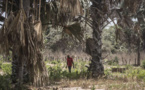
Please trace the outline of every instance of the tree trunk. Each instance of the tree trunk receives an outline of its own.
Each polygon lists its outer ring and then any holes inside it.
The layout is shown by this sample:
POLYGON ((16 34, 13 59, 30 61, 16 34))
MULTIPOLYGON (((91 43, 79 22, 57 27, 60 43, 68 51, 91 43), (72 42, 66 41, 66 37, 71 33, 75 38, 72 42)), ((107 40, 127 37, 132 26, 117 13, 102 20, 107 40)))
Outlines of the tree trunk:
POLYGON ((102 29, 99 27, 101 27, 101 23, 102 19, 100 18, 102 18, 96 9, 97 8, 101 10, 101 2, 100 0, 96 0, 96 2, 92 2, 92 8, 91 6, 92 13, 91 17, 92 15, 93 25, 93 39, 89 39, 88 38, 86 47, 87 49, 87 53, 91 55, 92 57, 91 63, 90 66, 90 71, 92 72, 92 76, 95 77, 96 77, 100 76, 104 74, 104 68, 101 61, 102 57, 102 40, 101 42, 102 29))
POLYGON ((12 54, 12 73, 11 78, 12 76, 12 82, 13 84, 17 83, 18 77, 18 70, 19 72, 18 68, 19 70, 18 61, 19 61, 18 58, 17 54, 13 49, 12 54))
MULTIPOLYGON (((27 22, 26 20, 27 25, 26 23, 25 28, 27 32, 27 34, 32 34, 30 35, 35 48, 32 48, 32 46, 26 45, 25 49, 26 47, 26 49, 30 48, 30 52, 28 51, 27 50, 28 54, 32 54, 30 56, 28 55, 27 61, 28 59, 27 65, 27 67, 26 65, 28 71, 30 83, 31 81, 32 85, 37 86, 43 86, 47 84, 48 83, 47 78, 48 80, 48 74, 46 69, 45 64, 43 60, 42 54, 41 53, 43 40, 42 39, 42 32, 40 16, 41 4, 41 0, 39 0, 39 21, 36 22, 39 22, 35 25, 34 23, 30 23, 29 19, 30 5, 30 1, 28 0, 22 0, 24 1, 23 6, 24 4, 24 9, 26 13, 27 17, 27 22), (37 32, 33 32, 33 30, 34 30, 37 32), (36 27, 37 30, 34 29, 36 27), (37 31, 38 29, 39 31, 38 33, 37 31), (36 35, 36 37, 34 36, 32 35, 36 35)), ((29 44, 29 41, 27 41, 27 44, 29 44)), ((35 21, 34 19, 33 21, 35 21)))
MULTIPOLYGON (((18 27, 20 23, 20 28, 18 28, 20 32, 17 39, 18 39, 15 44, 13 48, 13 53, 12 51, 13 56, 13 60, 12 71, 13 82, 18 83, 18 87, 15 88, 19 89, 17 88, 21 89, 23 82, 27 77, 27 81, 24 81, 28 83, 29 83, 34 86, 43 86, 47 84, 48 82, 48 75, 47 70, 45 66, 41 52, 42 50, 42 42, 43 44, 42 35, 42 27, 41 23, 40 16, 39 17, 39 21, 35 20, 33 20, 31 21, 29 17, 30 11, 30 1, 28 0, 20 0, 20 15, 19 13, 21 21, 18 23, 18 27), (25 11, 23 14, 23 10, 25 11), (34 21, 36 22, 31 22, 34 21), (26 19, 25 17, 26 15, 26 19)), ((40 15, 40 9, 39 11, 39 15, 40 15)), ((42 1, 40 0, 39 4, 42 1)), ((41 9, 41 6, 40 7, 41 9)))
POLYGON ((139 24, 140 29, 138 30, 138 37, 137 38, 138 38, 138 41, 137 41, 137 47, 139 47, 137 48, 137 66, 140 66, 140 48, 141 48, 141 38, 145 36, 140 35, 143 34, 144 30, 141 32, 141 24, 144 24, 145 23, 143 19, 144 19, 142 13, 140 12, 138 13, 137 18, 138 19, 138 24, 139 24), (141 36, 142 36, 142 37, 141 36))
POLYGON ((143 50, 145 50, 145 29, 143 29, 142 37, 143 41, 143 45, 141 46, 143 46, 143 50))
POLYGON ((140 37, 138 40, 138 45, 137 48, 138 46, 137 51, 137 65, 140 66, 140 37))

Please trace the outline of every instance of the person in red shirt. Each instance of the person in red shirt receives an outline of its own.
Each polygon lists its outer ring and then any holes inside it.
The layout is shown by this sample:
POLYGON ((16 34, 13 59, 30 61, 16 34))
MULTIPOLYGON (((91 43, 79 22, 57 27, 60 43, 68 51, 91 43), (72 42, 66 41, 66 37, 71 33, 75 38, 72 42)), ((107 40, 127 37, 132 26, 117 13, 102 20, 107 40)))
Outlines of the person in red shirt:
POLYGON ((73 68, 74 66, 73 60, 68 54, 67 59, 67 64, 69 72, 71 73, 71 68, 73 64, 73 68))

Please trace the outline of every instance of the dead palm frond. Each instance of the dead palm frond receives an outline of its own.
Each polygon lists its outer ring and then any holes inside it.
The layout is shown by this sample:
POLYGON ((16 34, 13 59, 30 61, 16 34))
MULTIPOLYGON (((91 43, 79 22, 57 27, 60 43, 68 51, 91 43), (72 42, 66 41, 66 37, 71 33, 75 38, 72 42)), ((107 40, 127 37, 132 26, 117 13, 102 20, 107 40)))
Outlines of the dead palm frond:
POLYGON ((140 2, 141 4, 142 0, 138 1, 138 0, 131 1, 133 0, 124 0, 123 4, 123 8, 126 9, 128 8, 131 13, 136 13, 139 7, 140 7, 140 2))
POLYGON ((72 19, 76 17, 74 16, 81 15, 83 14, 83 10, 79 0, 72 0, 74 1, 68 0, 56 0, 58 1, 54 1, 48 2, 44 8, 45 8, 44 10, 46 14, 42 15, 43 16, 42 19, 43 19, 42 22, 43 24, 48 23, 52 23, 53 27, 56 27, 61 25, 62 26, 68 25, 67 24, 68 22, 72 22, 74 20, 72 19))
POLYGON ((84 40, 83 39, 83 31, 81 25, 78 23, 74 23, 74 24, 66 26, 63 27, 63 33, 65 33, 72 37, 74 36, 76 38, 80 41, 84 40))
POLYGON ((72 0, 74 1, 70 0, 60 0, 60 14, 62 12, 63 13, 67 13, 74 17, 74 16, 79 15, 80 15, 84 12, 82 12, 82 8, 79 0, 72 0))

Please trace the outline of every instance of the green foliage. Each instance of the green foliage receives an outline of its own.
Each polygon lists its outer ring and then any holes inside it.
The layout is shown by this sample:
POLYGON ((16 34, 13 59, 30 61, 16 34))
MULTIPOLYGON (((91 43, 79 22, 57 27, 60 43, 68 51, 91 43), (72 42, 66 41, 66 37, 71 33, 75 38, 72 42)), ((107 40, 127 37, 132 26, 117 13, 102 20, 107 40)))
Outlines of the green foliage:
POLYGON ((140 68, 138 68, 136 69, 131 66, 128 66, 128 70, 126 72, 127 77, 133 77, 131 78, 136 77, 141 80, 145 81, 145 70, 144 70, 140 68))
POLYGON ((122 51, 120 52, 125 51, 127 51, 127 49, 126 45, 118 40, 116 43, 116 37, 115 33, 116 29, 115 26, 110 26, 112 27, 103 30, 102 37, 103 35, 102 40, 102 44, 103 42, 102 49, 104 51, 108 51, 114 54, 114 53, 118 52, 122 51))
POLYGON ((112 61, 108 61, 108 65, 114 65, 116 64, 112 61))
POLYGON ((143 60, 142 63, 142 68, 144 68, 145 70, 145 60, 143 60))
POLYGON ((4 76, 0 75, 0 90, 12 90, 10 89, 11 85, 10 75, 2 75, 4 76))
POLYGON ((57 64, 61 62, 59 61, 57 61, 55 60, 50 63, 52 64, 57 64))
POLYGON ((53 68, 51 67, 48 68, 49 72, 49 79, 52 80, 58 80, 67 78, 70 79, 78 79, 82 77, 85 77, 87 73, 88 72, 83 70, 81 71, 80 71, 76 69, 72 70, 72 71, 70 74, 67 69, 63 70, 62 68, 58 66, 54 66, 53 68))
POLYGON ((0 68, 1 70, 2 62, 2 61, 0 61, 0 68))
POLYGON ((70 73, 68 72, 68 68, 66 66, 65 62, 53 61, 49 63, 55 63, 55 65, 51 67, 49 66, 45 66, 48 68, 49 74, 49 78, 52 82, 54 80, 69 79, 74 79, 85 78, 87 75, 87 68, 85 66, 86 63, 81 61, 78 62, 80 63, 74 62, 74 64, 75 68, 72 67, 72 72, 70 73))
POLYGON ((12 65, 10 64, 2 64, 2 66, 1 67, 4 73, 5 74, 10 75, 12 71, 12 67, 11 69, 12 65))
POLYGON ((145 70, 140 70, 138 74, 137 75, 138 79, 140 79, 144 81, 145 83, 145 70))
POLYGON ((93 88, 92 86, 91 90, 95 90, 95 85, 93 85, 93 88))
POLYGON ((106 62, 108 62, 108 65, 118 65, 119 64, 119 60, 117 56, 112 60, 106 62))
POLYGON ((134 69, 130 69, 126 71, 127 78, 128 77, 134 77, 138 75, 139 71, 138 69, 132 70, 134 69))
POLYGON ((126 65, 125 68, 131 70, 133 69, 133 66, 129 65, 126 65))
POLYGON ((111 71, 109 69, 105 69, 104 72, 105 75, 107 76, 111 75, 111 71))
POLYGON ((115 56, 114 61, 116 64, 119 64, 119 60, 117 56, 115 56))
POLYGON ((105 51, 112 51, 113 50, 114 52, 115 48, 114 50, 115 38, 115 28, 113 27, 108 28, 110 29, 105 29, 103 32, 103 36, 102 34, 103 38, 102 40, 103 44, 102 49, 105 51))

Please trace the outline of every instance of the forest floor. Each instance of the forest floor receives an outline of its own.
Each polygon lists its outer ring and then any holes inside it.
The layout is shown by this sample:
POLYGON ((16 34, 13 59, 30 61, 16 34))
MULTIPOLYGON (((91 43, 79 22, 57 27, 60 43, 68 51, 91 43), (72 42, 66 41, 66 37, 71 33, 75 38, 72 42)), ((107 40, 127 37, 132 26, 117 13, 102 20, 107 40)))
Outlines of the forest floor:
MULTIPOLYGON (((46 66, 49 72, 49 85, 45 87, 36 88, 32 87, 29 87, 30 90, 145 90, 145 69, 144 69, 141 67, 136 67, 129 65, 125 65, 121 66, 117 64, 104 64, 104 71, 105 75, 102 77, 94 79, 94 78, 89 77, 89 79, 87 79, 87 68, 84 66, 89 64, 89 62, 84 61, 80 61, 73 63, 75 64, 75 68, 72 68, 72 73, 69 73, 67 68, 66 67, 66 62, 60 61, 46 61, 46 66), (122 70, 124 71, 116 70, 113 71, 114 68, 118 68, 122 70)), ((9 63, 5 63, 1 66, 3 67, 0 71, 1 72, 5 74, 5 70, 8 74, 9 72, 6 71, 11 71, 7 68, 8 66, 6 65, 12 65, 9 63)), ((1 81, 2 83, 5 81, 1 81)), ((5 79, 8 80, 10 79, 5 79)))
POLYGON ((89 62, 81 61, 75 62, 75 68, 72 68, 72 74, 68 73, 68 71, 66 67, 66 62, 54 61, 49 61, 45 63, 48 69, 50 77, 50 85, 46 87, 40 88, 40 90, 145 90, 145 70, 140 67, 136 67, 129 65, 119 65, 115 63, 111 64, 113 65, 104 64, 104 66, 105 72, 104 70, 105 76, 98 78, 95 79, 90 77, 91 78, 87 79, 87 69, 85 66, 89 64, 89 62), (117 71, 115 70, 118 69, 117 71))
POLYGON ((66 80, 60 81, 62 82, 56 85, 52 85, 47 87, 40 88, 40 90, 145 90, 145 84, 144 82, 136 81, 131 81, 125 80, 127 81, 121 80, 101 79, 97 80, 91 79, 86 80, 81 79, 79 80, 66 80))

